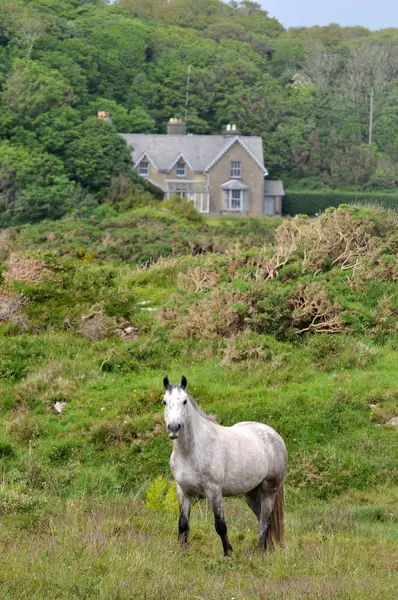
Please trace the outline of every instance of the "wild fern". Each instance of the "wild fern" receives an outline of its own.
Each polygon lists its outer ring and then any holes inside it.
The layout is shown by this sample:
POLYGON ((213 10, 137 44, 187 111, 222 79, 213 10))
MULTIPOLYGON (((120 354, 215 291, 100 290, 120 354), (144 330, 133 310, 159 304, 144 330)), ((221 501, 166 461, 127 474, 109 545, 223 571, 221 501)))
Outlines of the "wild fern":
POLYGON ((150 510, 167 512, 173 515, 178 515, 179 510, 177 498, 174 484, 170 484, 160 475, 152 482, 148 488, 146 496, 146 507, 150 510))

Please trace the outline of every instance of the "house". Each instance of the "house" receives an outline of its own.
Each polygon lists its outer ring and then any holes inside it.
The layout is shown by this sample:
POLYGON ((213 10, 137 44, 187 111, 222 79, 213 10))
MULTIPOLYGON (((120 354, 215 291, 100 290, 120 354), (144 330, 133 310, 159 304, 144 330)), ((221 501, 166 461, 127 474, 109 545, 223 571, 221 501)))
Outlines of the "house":
POLYGON ((181 119, 170 119, 166 135, 156 134, 121 134, 132 149, 132 160, 140 175, 164 191, 166 199, 178 194, 193 202, 199 212, 209 215, 250 215, 281 214, 281 204, 284 193, 282 182, 264 182, 264 177, 269 174, 264 166, 262 138, 255 136, 241 136, 235 125, 228 125, 222 135, 194 135, 185 133, 185 122, 181 119), (270 187, 270 183, 279 184, 270 187))

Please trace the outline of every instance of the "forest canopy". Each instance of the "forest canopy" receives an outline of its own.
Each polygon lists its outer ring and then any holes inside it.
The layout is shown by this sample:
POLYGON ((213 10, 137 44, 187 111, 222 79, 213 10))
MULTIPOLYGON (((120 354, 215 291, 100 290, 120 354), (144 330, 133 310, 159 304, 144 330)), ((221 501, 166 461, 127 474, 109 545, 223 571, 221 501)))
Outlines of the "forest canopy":
POLYGON ((130 153, 119 132, 164 132, 169 117, 184 117, 187 70, 191 64, 191 86, 188 131, 192 133, 218 133, 228 122, 235 122, 243 134, 263 136, 265 163, 272 178, 283 178, 287 187, 310 189, 336 188, 357 191, 396 191, 398 174, 398 28, 372 32, 362 27, 341 27, 335 23, 326 27, 294 28, 287 31, 256 2, 208 0, 121 0, 111 5, 99 0, 3 0, 0 16, 0 211, 2 224, 60 216, 71 207, 90 201, 104 202, 119 176, 130 179, 131 191, 143 186, 131 168, 130 153), (98 110, 109 112, 112 123, 97 120, 98 110))

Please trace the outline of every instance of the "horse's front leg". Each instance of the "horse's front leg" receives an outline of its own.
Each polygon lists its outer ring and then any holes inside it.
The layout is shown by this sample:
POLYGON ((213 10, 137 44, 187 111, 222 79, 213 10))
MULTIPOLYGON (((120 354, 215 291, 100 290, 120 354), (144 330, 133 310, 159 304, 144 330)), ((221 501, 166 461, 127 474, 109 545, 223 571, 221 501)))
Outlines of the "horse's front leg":
POLYGON ((178 541, 181 546, 186 546, 188 542, 189 528, 189 520, 192 503, 192 500, 190 496, 186 495, 178 483, 176 483, 176 490, 179 506, 178 536, 178 541))
POLYGON ((215 521, 215 528, 217 532, 221 539, 225 556, 229 556, 232 552, 232 547, 229 542, 227 534, 227 528, 224 517, 224 505, 221 488, 217 490, 213 490, 206 495, 209 499, 211 503, 214 515, 215 521))

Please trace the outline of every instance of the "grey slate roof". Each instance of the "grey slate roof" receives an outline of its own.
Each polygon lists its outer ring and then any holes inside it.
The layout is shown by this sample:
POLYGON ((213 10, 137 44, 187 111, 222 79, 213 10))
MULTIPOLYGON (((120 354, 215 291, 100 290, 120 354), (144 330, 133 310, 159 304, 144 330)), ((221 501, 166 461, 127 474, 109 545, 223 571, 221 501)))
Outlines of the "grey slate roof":
POLYGON ((133 149, 133 162, 136 163, 144 153, 149 157, 159 171, 168 172, 179 156, 183 155, 190 167, 197 172, 202 172, 221 154, 230 146, 233 140, 240 141, 259 164, 263 167, 264 163, 262 141, 261 137, 239 135, 235 137, 219 135, 172 135, 150 134, 120 134, 133 149))
POLYGON ((264 180, 264 195, 267 196, 284 196, 285 194, 283 184, 284 183, 280 180, 264 180))

